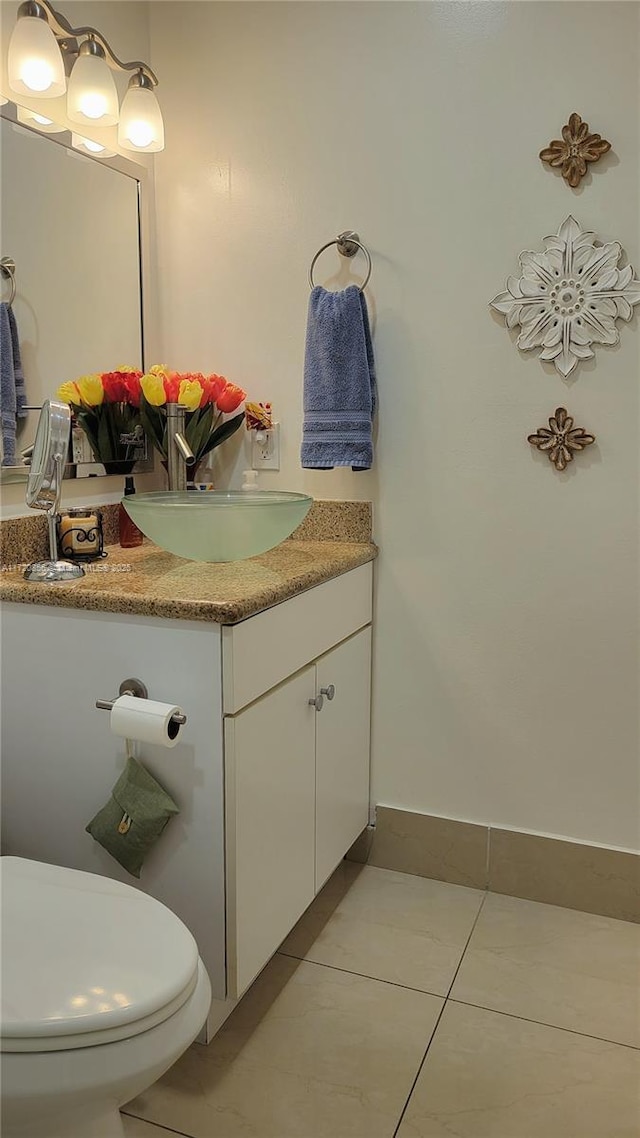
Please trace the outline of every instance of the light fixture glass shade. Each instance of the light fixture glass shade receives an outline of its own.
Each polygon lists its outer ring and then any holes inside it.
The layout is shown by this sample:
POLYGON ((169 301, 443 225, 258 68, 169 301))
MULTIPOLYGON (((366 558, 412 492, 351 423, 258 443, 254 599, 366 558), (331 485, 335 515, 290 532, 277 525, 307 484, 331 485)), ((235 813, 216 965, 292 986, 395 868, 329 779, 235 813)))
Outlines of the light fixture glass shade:
POLYGON ((10 88, 17 93, 48 98, 58 97, 64 94, 66 89, 66 80, 62 56, 54 34, 46 21, 38 17, 26 16, 18 19, 10 40, 8 54, 8 76, 10 88))
POLYGON ((67 116, 71 121, 81 124, 98 124, 102 126, 109 126, 118 123, 118 95, 112 74, 105 60, 97 55, 81 55, 76 60, 70 75, 67 98, 67 116))
POLYGON ((46 133, 62 133, 66 128, 56 123, 52 120, 32 110, 17 105, 17 121, 30 127, 34 127, 41 132, 46 133))
POLYGON ((118 143, 124 149, 135 151, 158 152, 164 149, 164 125, 158 101, 153 90, 144 87, 130 86, 122 102, 118 132, 118 143))
POLYGON ((115 157, 115 152, 108 149, 103 145, 72 132, 72 146, 79 151, 100 158, 115 157))

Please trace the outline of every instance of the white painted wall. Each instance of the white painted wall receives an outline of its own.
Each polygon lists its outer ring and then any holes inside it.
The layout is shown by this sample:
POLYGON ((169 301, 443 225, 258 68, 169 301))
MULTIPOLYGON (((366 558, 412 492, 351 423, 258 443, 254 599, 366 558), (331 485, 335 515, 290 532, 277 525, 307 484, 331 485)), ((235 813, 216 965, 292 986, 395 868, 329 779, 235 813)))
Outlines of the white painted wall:
MULTIPOLYGON (((374 699, 374 799, 392 806, 638 848, 637 530, 639 333, 637 316, 616 349, 603 349, 569 382, 517 349, 487 303, 516 267, 519 250, 533 248, 572 211, 582 224, 621 242, 640 268, 638 66, 638 3, 178 3, 152 4, 152 61, 161 73, 168 148, 156 161, 162 356, 175 366, 221 370, 258 398, 272 398, 283 425, 282 470, 261 482, 329 497, 373 498, 380 545, 374 699), (371 474, 302 472, 298 459, 308 264, 319 246, 345 227, 357 228, 374 256, 369 295, 381 392, 377 460, 371 474), (574 193, 536 157, 575 108, 614 145, 574 193), (560 475, 525 440, 561 403, 598 437, 598 445, 560 475)), ((335 272, 338 255, 327 253, 317 267, 321 283, 335 272)))

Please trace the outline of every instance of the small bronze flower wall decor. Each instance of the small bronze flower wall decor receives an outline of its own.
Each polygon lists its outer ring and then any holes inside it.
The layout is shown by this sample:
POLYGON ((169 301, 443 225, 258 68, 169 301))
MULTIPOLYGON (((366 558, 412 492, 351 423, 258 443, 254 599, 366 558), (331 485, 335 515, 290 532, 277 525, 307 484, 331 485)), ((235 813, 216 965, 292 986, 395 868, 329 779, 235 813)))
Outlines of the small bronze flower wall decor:
POLYGON ((611 144, 598 134, 589 132, 589 125, 581 119, 580 115, 574 112, 570 115, 568 123, 562 128, 562 140, 552 140, 547 148, 543 149, 539 155, 540 159, 554 167, 561 167, 562 176, 572 188, 576 188, 587 171, 587 163, 597 162, 611 148, 611 144))
POLYGON ((549 429, 540 427, 536 433, 528 436, 528 441, 542 451, 547 451, 549 459, 559 471, 564 470, 568 463, 572 461, 574 456, 573 452, 582 451, 586 446, 595 442, 595 436, 588 433, 582 428, 573 427, 574 420, 563 407, 558 407, 553 416, 549 418, 549 429))

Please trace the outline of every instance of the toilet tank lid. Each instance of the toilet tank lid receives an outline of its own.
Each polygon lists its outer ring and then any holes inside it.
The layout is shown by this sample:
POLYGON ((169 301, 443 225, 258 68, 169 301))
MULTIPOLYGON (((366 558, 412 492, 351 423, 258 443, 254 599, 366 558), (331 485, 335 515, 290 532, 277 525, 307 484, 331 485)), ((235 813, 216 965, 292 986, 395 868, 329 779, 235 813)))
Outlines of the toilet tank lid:
POLYGON ((165 906, 138 889, 98 875, 8 856, 0 858, 2 917, 0 932, 1 964, 1 1034, 4 1040, 88 1033, 133 1023, 167 1006, 193 981, 199 959, 195 940, 181 920, 165 906))

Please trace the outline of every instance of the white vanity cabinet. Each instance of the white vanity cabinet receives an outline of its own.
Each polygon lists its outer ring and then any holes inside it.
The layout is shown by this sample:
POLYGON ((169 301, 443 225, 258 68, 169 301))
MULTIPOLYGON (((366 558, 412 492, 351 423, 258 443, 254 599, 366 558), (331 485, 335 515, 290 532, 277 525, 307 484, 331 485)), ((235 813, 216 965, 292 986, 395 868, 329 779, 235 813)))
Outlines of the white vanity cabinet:
POLYGON ((225 820, 227 877, 227 984, 231 999, 241 995, 274 952, 368 821, 372 571, 369 563, 240 624, 223 628, 223 706, 225 713, 225 820))
POLYGON ((225 798, 227 862, 227 953, 229 996, 239 997, 274 952, 368 822, 369 770, 370 667, 371 636, 369 625, 225 721, 225 798))
POLYGON ((2 610, 3 699, 2 734, 3 796, 3 852, 82 869, 137 884, 172 908, 193 931, 212 982, 214 1001, 208 1029, 208 1039, 277 948, 369 819, 369 726, 372 565, 367 562, 234 625, 38 604, 5 603, 2 610), (125 763, 125 742, 109 732, 109 712, 96 710, 95 701, 113 698, 122 680, 135 676, 147 684, 151 698, 182 705, 188 720, 174 749, 139 744, 138 756, 181 807, 146 861, 137 883, 85 831, 86 822, 102 807, 125 763), (312 701, 332 686, 335 694, 317 710, 312 701))

